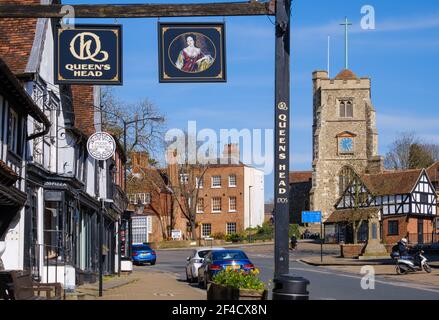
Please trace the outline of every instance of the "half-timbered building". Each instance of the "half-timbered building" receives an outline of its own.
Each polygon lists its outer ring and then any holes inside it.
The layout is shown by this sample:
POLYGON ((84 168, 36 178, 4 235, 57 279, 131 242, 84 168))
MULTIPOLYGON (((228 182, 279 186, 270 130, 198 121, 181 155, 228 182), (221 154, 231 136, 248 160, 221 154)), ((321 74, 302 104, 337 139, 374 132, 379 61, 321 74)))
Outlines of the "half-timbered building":
POLYGON ((367 222, 373 214, 377 214, 380 220, 381 228, 381 238, 384 243, 395 243, 403 237, 407 237, 411 243, 421 243, 431 242, 431 238, 435 233, 434 223, 437 213, 437 200, 436 191, 425 169, 416 169, 375 174, 367 174, 356 176, 336 203, 334 213, 326 220, 326 225, 334 231, 333 237, 338 242, 353 243, 355 231, 358 242, 367 242, 369 231, 367 222))
POLYGON ((3 260, 6 249, 14 253, 21 256, 18 252, 20 245, 19 237, 17 237, 18 230, 24 226, 21 222, 25 214, 25 206, 27 198, 25 181, 26 179, 25 160, 28 153, 26 146, 27 141, 35 139, 38 135, 28 135, 26 123, 30 117, 40 125, 49 128, 50 124, 49 120, 34 102, 24 89, 19 81, 2 58, 0 58, 0 270, 6 267, 3 260), (15 228, 12 232, 8 232, 12 224, 15 228), (7 249, 6 241, 9 241, 10 245, 7 249))

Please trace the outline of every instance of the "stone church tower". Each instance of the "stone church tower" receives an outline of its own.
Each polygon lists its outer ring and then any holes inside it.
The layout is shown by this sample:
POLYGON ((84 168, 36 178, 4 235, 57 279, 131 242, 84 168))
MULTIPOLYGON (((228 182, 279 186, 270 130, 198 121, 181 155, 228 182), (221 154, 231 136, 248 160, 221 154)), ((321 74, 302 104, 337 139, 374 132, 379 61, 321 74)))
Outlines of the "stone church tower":
POLYGON ((322 212, 325 221, 333 211, 335 203, 348 186, 354 174, 371 173, 377 173, 383 171, 383 158, 378 155, 378 139, 375 110, 371 101, 371 80, 367 78, 358 78, 351 70, 343 70, 333 79, 329 79, 327 71, 317 71, 313 73, 313 158, 312 187, 310 193, 310 210, 322 212))

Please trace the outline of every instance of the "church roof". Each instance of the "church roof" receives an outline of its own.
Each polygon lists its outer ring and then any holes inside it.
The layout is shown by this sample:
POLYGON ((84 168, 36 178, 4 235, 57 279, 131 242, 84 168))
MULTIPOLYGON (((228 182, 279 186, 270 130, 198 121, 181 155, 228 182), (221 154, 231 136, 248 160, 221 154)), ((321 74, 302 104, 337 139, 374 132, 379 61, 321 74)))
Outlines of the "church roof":
POLYGON ((309 182, 312 178, 312 171, 294 171, 289 173, 289 183, 298 183, 309 182))
POLYGON ((378 174, 367 174, 361 175, 361 179, 372 194, 376 196, 386 195, 407 194, 411 192, 416 184, 423 170, 424 169, 414 169, 410 170, 407 170, 391 172, 386 172, 378 174))
POLYGON ((344 69, 334 78, 337 80, 355 80, 359 78, 350 70, 346 69, 344 69))

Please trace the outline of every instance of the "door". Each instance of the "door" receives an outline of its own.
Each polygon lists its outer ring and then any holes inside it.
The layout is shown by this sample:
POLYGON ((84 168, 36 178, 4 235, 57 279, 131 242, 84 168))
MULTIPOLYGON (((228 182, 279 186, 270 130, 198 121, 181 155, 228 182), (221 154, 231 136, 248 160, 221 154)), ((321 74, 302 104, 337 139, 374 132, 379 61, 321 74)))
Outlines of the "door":
POLYGON ((423 219, 418 219, 418 244, 423 244, 424 242, 423 225, 423 219))

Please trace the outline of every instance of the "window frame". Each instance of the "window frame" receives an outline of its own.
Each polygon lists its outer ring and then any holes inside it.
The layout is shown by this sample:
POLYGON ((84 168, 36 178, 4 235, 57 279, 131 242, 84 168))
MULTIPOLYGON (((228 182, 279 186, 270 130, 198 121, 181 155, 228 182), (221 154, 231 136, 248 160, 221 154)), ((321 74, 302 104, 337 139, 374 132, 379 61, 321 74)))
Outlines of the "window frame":
POLYGON ((221 188, 221 175, 215 175, 211 177, 211 188, 221 188), (219 178, 219 185, 215 185, 215 178, 219 178))
POLYGON ((197 176, 196 179, 196 188, 201 189, 205 188, 204 187, 204 178, 202 178, 197 176))
POLYGON ((201 231, 201 237, 203 238, 210 237, 212 233, 212 224, 210 223, 203 223, 201 227, 202 228, 201 231), (209 232, 206 236, 205 228, 207 228, 208 227, 209 232))
POLYGON ((211 202, 211 212, 214 213, 221 213, 222 211, 222 198, 220 197, 212 197, 211 202), (214 203, 214 202, 215 200, 219 200, 219 207, 220 209, 218 210, 213 209, 215 208, 214 203))
POLYGON ((199 197, 197 200, 196 213, 204 213, 204 207, 205 209, 204 203, 204 199, 203 197, 199 197), (200 200, 202 203, 202 208, 203 209, 199 210, 200 206, 200 200))
POLYGON ((236 222, 226 222, 226 235, 236 234, 237 232, 237 226, 236 222), (230 226, 234 226, 234 231, 230 232, 229 233, 229 228, 230 226))
POLYGON ((339 100, 338 106, 339 104, 339 118, 346 119, 350 119, 354 118, 354 104, 352 99, 339 99, 338 102, 339 100), (350 106, 350 109, 348 109, 348 106, 350 106), (342 115, 342 111, 343 109, 343 113, 342 115), (349 116, 349 112, 350 110, 350 114, 349 116))
POLYGON ((233 188, 236 187, 237 187, 237 178, 236 174, 231 174, 233 175, 229 175, 228 180, 228 186, 233 188), (230 178, 234 178, 234 184, 231 183, 231 181, 232 179, 230 178))
POLYGON ((237 197, 235 196, 229 196, 229 205, 228 212, 237 212, 237 197), (234 199, 234 209, 231 208, 232 201, 230 200, 233 199, 234 199))
POLYGON ((388 221, 387 230, 387 235, 390 236, 395 236, 399 235, 399 221, 397 220, 390 220, 388 221), (396 223, 396 234, 395 232, 391 230, 390 226, 393 225, 393 227, 396 223))
POLYGON ((20 149, 21 149, 20 138, 20 117, 18 113, 11 107, 9 103, 7 103, 8 109, 7 136, 7 141, 8 151, 21 156, 20 149), (11 122, 14 118, 15 119, 15 123, 11 122))

